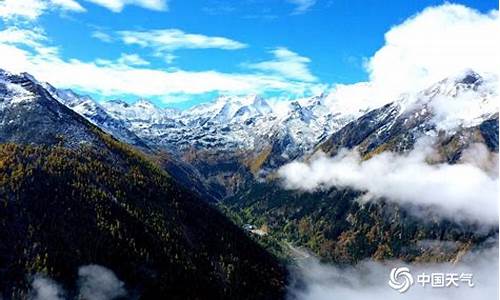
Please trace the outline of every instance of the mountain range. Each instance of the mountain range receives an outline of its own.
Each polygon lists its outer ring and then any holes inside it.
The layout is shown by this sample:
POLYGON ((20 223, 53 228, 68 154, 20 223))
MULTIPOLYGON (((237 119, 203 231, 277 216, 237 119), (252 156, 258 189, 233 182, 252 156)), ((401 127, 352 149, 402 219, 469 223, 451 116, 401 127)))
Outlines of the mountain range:
MULTIPOLYGON (((52 96, 54 89, 48 89, 27 74, 15 75, 2 71, 0 75, 0 213, 0 299, 37 299, 49 292, 50 299, 64 297, 82 299, 78 291, 77 273, 80 268, 97 265, 111 270, 122 281, 126 292, 117 293, 118 298, 137 299, 158 299, 168 295, 173 299, 190 299, 213 298, 221 299, 252 298, 274 299, 283 297, 287 272, 280 263, 219 212, 194 194, 181 186, 146 153, 118 141, 75 112, 75 106, 103 113, 99 106, 80 97, 81 105, 71 102, 61 103, 52 96), (58 283, 40 287, 40 276, 58 283), (65 293, 59 296, 52 291, 55 286, 63 286, 65 293)), ((128 132, 120 138, 130 137, 148 152, 147 146, 128 132)), ((94 118, 94 122, 103 121, 115 130, 115 127, 104 114, 102 119, 94 118)), ((65 91, 57 94, 68 100, 72 93, 65 91)), ((102 299, 116 299, 104 293, 102 299)))
MULTIPOLYGON (((114 270, 132 292, 147 299, 168 293, 176 298, 202 298, 208 295, 219 298, 283 298, 288 275, 282 264, 293 256, 287 244, 305 247, 325 260, 343 264, 352 264, 368 258, 377 260, 396 259, 427 262, 458 261, 467 251, 491 245, 498 235, 498 228, 472 220, 458 220, 437 214, 433 207, 412 203, 397 203, 387 198, 362 200, 367 191, 351 186, 330 186, 310 191, 287 188, 280 172, 290 163, 308 164, 318 157, 336 158, 346 151, 355 151, 362 161, 368 161, 385 152, 408 157, 422 139, 432 139, 433 154, 427 158, 428 164, 460 164, 472 146, 481 145, 490 156, 498 158, 498 87, 494 76, 469 70, 442 80, 419 92, 404 94, 397 98, 344 110, 341 105, 332 105, 331 95, 326 94, 284 102, 265 99, 257 95, 225 96, 183 111, 158 107, 143 98, 132 104, 121 100, 97 101, 69 90, 58 89, 27 74, 16 75, 0 71, 0 139, 2 155, 0 200, 5 198, 0 234, 7 237, 8 249, 0 249, 0 281, 9 283, 2 291, 5 297, 24 295, 29 287, 26 274, 46 273, 72 291, 73 270, 84 264, 97 263, 114 270), (259 234, 246 233, 233 224, 259 228, 259 234), (57 263, 62 247, 71 248, 65 255, 65 263, 57 263), (85 240, 92 240, 98 249, 86 249, 85 240), (184 290, 190 280, 194 280, 193 289, 184 290), (60 192, 47 197, 47 190, 60 192), (74 234, 65 228, 78 228, 74 234), (30 237, 24 243, 21 236, 30 237)), ((490 161, 483 169, 495 168, 490 161)))
POLYGON ((396 135, 404 133, 410 147, 418 134, 436 135, 440 132, 451 134, 462 128, 471 128, 495 117, 498 113, 495 79, 489 74, 480 75, 468 69, 463 73, 445 79, 418 93, 404 94, 394 101, 388 101, 385 106, 377 107, 376 102, 352 109, 343 109, 343 105, 335 105, 327 94, 285 102, 268 101, 257 95, 241 96, 221 96, 214 101, 196 106, 184 111, 158 107, 143 98, 132 104, 119 100, 112 100, 98 103, 87 96, 80 96, 69 90, 61 91, 48 86, 47 90, 58 100, 113 136, 129 144, 169 153, 188 173, 204 182, 212 192, 212 198, 219 200, 234 194, 246 179, 234 180, 234 170, 239 169, 242 177, 264 177, 286 163, 307 156, 318 149, 335 153, 329 147, 335 137, 351 129, 357 136, 351 136, 345 141, 337 144, 338 148, 358 146, 362 139, 370 138, 360 147, 369 151, 378 146, 385 144, 396 135), (457 99, 454 103, 449 99, 457 99))

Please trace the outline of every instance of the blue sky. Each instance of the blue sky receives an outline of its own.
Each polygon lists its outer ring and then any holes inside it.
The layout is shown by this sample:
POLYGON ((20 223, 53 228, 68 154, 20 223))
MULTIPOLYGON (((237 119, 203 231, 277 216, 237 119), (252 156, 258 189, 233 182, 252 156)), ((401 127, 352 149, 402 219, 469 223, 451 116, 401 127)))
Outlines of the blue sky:
MULTIPOLYGON (((32 32, 31 39, 38 45, 17 43, 17 47, 38 55, 51 56, 65 63, 90 63, 95 67, 141 70, 182 73, 181 80, 190 81, 190 74, 197 74, 192 84, 216 82, 215 88, 180 88, 149 90, 138 88, 123 92, 102 85, 92 86, 85 78, 75 85, 56 78, 54 84, 63 87, 70 87, 98 98, 123 98, 131 101, 139 96, 147 97, 161 103, 183 108, 213 98, 218 94, 254 92, 270 96, 315 94, 333 84, 348 84, 370 80, 364 64, 379 49, 384 46, 384 33, 429 6, 441 5, 444 1, 416 0, 401 1, 367 0, 201 0, 197 1, 175 0, 18 0, 32 7, 40 3, 39 10, 28 16, 6 7, 2 9, 0 0, 1 27, 4 31, 10 28, 32 32)), ((498 8, 498 2, 492 0, 453 1, 484 13, 498 8)), ((7 6, 14 0, 4 0, 7 6)), ((161 86, 163 82, 159 81, 155 85, 161 86)), ((156 73, 147 73, 154 78, 156 73)))

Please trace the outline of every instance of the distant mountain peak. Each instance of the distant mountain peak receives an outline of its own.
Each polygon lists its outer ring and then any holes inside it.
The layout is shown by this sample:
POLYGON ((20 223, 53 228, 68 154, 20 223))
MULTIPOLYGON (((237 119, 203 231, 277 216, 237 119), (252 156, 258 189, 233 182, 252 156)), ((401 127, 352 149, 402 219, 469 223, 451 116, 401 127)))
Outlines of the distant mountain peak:
POLYGON ((456 78, 455 81, 456 83, 460 83, 470 85, 477 84, 483 81, 483 77, 479 74, 474 71, 475 70, 469 69, 465 71, 464 72, 464 73, 456 78))
POLYGON ((130 104, 120 99, 110 99, 112 100, 108 100, 105 102, 110 103, 116 105, 122 106, 126 108, 130 107, 130 104))
POLYGON ((448 77, 442 80, 433 86, 441 86, 441 90, 455 90, 463 88, 468 89, 472 88, 476 88, 484 83, 488 79, 484 76, 489 75, 487 74, 481 75, 473 70, 467 69, 457 75, 448 77))
POLYGON ((34 76, 29 73, 25 72, 23 72, 19 74, 21 76, 29 80, 34 83, 38 84, 39 82, 34 76))
POLYGON ((154 103, 149 100, 144 98, 141 98, 132 104, 132 105, 136 107, 146 108, 151 109, 158 109, 158 108, 154 103))

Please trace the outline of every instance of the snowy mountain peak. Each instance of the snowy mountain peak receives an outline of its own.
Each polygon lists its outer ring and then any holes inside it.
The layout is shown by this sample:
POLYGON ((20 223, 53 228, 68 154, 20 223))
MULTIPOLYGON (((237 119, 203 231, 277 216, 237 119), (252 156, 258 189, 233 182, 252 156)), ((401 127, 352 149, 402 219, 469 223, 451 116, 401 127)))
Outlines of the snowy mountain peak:
MULTIPOLYGON (((172 109, 160 108, 146 99, 141 99, 131 104, 121 100, 112 100, 99 103, 87 96, 81 96, 71 90, 59 90, 47 84, 40 84, 57 100, 105 130, 124 140, 142 140, 154 147, 165 147, 179 153, 191 147, 221 151, 248 149, 265 149, 272 145, 274 155, 285 157, 294 157, 314 147, 317 142, 367 113, 367 110, 353 110, 353 107, 332 104, 328 95, 320 95, 298 99, 293 101, 277 101, 269 102, 255 94, 244 96, 220 96, 212 102, 200 104, 182 112, 172 109)), ((469 70, 457 76, 447 78, 418 93, 404 94, 393 101, 389 108, 383 110, 394 120, 400 117, 410 121, 425 118, 431 128, 454 130, 460 126, 472 126, 498 112, 498 98, 495 78, 469 70)), ((7 95, 9 99, 28 99, 31 81, 29 75, 17 76, 16 82, 9 80, 9 73, 0 70, 0 82, 7 82, 0 86, 0 93, 7 95)), ((388 116, 381 113, 373 118, 384 119, 388 116)), ((387 124, 387 128, 393 125, 387 124)))
POLYGON ((464 72, 464 73, 461 77, 457 82, 470 85, 480 83, 482 80, 482 76, 472 70, 468 70, 464 72))
POLYGON ((496 76, 489 74, 479 74, 471 70, 468 70, 455 76, 451 76, 438 82, 427 89, 415 94, 405 94, 393 102, 393 106, 398 107, 399 114, 404 117, 411 118, 418 115, 430 117, 429 121, 432 127, 449 132, 453 132, 461 128, 473 127, 490 118, 499 112, 497 91, 498 89, 496 76))
POLYGON ((125 108, 127 108, 131 105, 130 104, 120 99, 113 99, 111 100, 105 101, 112 105, 121 106, 125 108))
POLYGON ((26 88, 26 84, 21 80, 24 78, 18 78, 10 73, 0 69, 0 108, 5 106, 11 104, 21 103, 34 100, 35 98, 33 93, 26 88))
POLYGON ((462 73, 457 75, 446 78, 435 84, 428 89, 423 91, 423 94, 427 95, 432 97, 437 95, 446 96, 456 97, 460 94, 464 92, 471 91, 476 91, 484 87, 489 90, 489 88, 484 86, 487 82, 487 84, 491 83, 496 80, 496 78, 492 78, 490 74, 484 74, 483 76, 477 73, 472 70, 466 70, 462 73))
POLYGON ((191 121, 188 123, 203 123, 207 121, 218 123, 222 123, 239 122, 272 113, 272 108, 262 97, 253 94, 244 97, 236 96, 220 96, 215 101, 198 105, 186 111, 183 115, 191 121))
POLYGON ((26 72, 23 72, 19 75, 22 77, 36 84, 40 84, 40 83, 35 77, 30 74, 26 72))
POLYGON ((132 106, 143 109, 150 110, 158 110, 157 106, 149 100, 142 98, 140 99, 139 99, 135 102, 132 105, 132 106))

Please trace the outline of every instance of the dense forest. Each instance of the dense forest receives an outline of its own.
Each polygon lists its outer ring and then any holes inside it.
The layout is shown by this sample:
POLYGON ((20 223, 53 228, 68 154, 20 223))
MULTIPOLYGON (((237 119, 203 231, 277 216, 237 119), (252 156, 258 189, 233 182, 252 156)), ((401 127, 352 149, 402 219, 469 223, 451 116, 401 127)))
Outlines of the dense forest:
POLYGON ((70 295, 76 290, 76 271, 80 265, 97 264, 112 269, 125 284, 129 296, 144 299, 158 299, 166 295, 172 299, 251 299, 276 299, 283 296, 286 272, 271 255, 261 248, 221 214, 179 186, 163 171, 139 153, 95 129, 96 133, 106 146, 102 148, 87 146, 71 149, 65 147, 4 144, 0 145, 0 244, 0 295, 7 299, 22 299, 27 297, 31 278, 36 274, 43 274, 61 283, 70 295))
POLYGON ((469 224, 458 224, 452 221, 433 216, 432 209, 427 210, 428 216, 425 221, 411 213, 411 207, 401 207, 396 204, 382 201, 361 203, 355 199, 362 194, 351 190, 334 189, 312 193, 289 191, 283 189, 276 183, 258 183, 250 190, 227 200, 224 205, 225 209, 235 216, 234 219, 242 224, 253 224, 258 227, 266 226, 270 236, 260 240, 278 255, 287 256, 287 247, 281 243, 277 243, 272 241, 287 241, 297 246, 301 246, 311 250, 326 261, 344 264, 352 264, 367 258, 378 260, 398 258, 407 261, 438 262, 454 260, 467 251, 492 239, 498 234, 497 229, 484 230, 477 225, 469 224))

